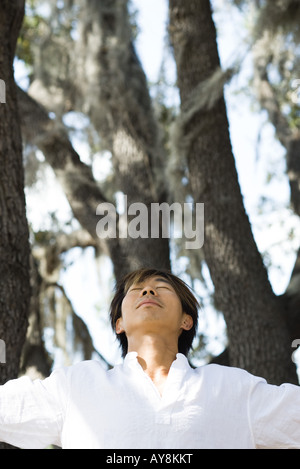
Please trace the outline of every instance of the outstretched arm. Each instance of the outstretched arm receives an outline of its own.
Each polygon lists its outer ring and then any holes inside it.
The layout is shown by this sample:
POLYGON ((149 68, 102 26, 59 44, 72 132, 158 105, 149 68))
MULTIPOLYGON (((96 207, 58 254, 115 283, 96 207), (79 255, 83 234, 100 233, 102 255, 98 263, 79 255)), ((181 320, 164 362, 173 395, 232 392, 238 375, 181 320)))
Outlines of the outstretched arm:
POLYGON ((20 448, 29 449, 42 449, 52 444, 61 446, 61 435, 65 412, 67 399, 67 387, 66 370, 62 369, 54 371, 50 377, 43 380, 32 381, 27 377, 12 380, 0 387, 0 440, 20 448))

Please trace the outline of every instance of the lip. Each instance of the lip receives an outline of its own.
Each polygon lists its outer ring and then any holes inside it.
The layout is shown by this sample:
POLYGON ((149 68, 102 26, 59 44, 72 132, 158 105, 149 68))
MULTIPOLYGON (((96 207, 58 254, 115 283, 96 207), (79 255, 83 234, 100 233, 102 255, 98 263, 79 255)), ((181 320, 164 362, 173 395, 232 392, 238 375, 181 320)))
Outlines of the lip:
POLYGON ((153 304, 158 306, 162 306, 159 303, 153 300, 149 299, 146 299, 142 301, 138 304, 138 308, 143 305, 148 304, 153 304))

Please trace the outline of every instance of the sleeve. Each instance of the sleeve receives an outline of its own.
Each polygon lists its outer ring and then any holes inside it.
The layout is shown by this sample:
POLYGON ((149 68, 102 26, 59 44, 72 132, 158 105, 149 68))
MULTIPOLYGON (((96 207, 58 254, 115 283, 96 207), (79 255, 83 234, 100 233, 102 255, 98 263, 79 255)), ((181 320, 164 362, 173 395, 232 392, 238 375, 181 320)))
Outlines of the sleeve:
POLYGON ((258 378, 254 378, 254 382, 249 400, 249 415, 255 447, 263 449, 300 449, 300 387, 290 384, 284 384, 277 386, 268 384, 264 379, 258 378))
POLYGON ((68 392, 67 379, 67 372, 64 368, 53 372, 50 377, 43 380, 37 380, 33 381, 26 377, 22 377, 18 379, 12 380, 0 387, 0 440, 23 449, 42 449, 52 444, 61 446, 61 436, 66 409, 68 392))

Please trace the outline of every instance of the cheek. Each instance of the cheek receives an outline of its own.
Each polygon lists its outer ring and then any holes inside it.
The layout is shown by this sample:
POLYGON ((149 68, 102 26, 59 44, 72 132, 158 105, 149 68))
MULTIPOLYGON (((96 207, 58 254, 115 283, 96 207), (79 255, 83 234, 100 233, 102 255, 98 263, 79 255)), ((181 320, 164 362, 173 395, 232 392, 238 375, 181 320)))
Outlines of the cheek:
POLYGON ((121 315, 123 318, 123 313, 125 309, 126 311, 126 308, 127 300, 125 296, 121 304, 121 315))
POLYGON ((167 303, 168 301, 171 306, 172 304, 172 308, 176 310, 178 312, 183 312, 183 308, 180 300, 177 296, 177 295, 172 294, 174 295, 170 295, 168 299, 167 297, 167 303))
POLYGON ((123 300, 121 304, 121 313, 123 318, 124 314, 126 315, 126 312, 132 308, 133 299, 132 299, 130 295, 126 295, 123 300))

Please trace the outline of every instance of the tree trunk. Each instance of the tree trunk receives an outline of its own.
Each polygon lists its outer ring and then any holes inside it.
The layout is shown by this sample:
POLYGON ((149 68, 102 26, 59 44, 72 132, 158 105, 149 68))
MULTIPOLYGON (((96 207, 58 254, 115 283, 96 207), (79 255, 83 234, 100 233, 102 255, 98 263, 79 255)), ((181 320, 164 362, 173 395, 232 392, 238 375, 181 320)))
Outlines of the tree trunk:
MULTIPOLYGON (((0 384, 18 376, 21 351, 26 335, 28 311, 30 298, 29 259, 29 239, 25 208, 21 134, 17 109, 17 100, 13 72, 13 63, 17 38, 24 14, 24 0, 2 0, 0 4, 0 77, 5 82, 6 94, 5 98, 6 103, 0 105, 0 338, 5 342, 6 356, 6 363, 0 365, 0 384)), ((1 444, 1 448, 8 446, 1 444)))
POLYGON ((28 309, 30 294, 29 269, 29 253, 28 228, 26 218, 25 207, 22 152, 22 145, 17 106, 16 90, 13 73, 13 64, 15 47, 24 12, 24 1, 18 0, 3 0, 0 6, 0 74, 6 85, 6 103, 0 105, 0 213, 1 217, 0 268, 0 338, 6 342, 6 365, 1 366, 1 382, 18 375, 20 354, 26 333, 28 309))
POLYGON ((209 0, 170 0, 170 33, 176 59, 182 111, 180 123, 180 135, 182 135, 182 148, 187 158, 194 201, 205 203, 205 231, 204 254, 215 289, 216 306, 224 313, 228 332, 230 360, 230 365, 244 368, 257 375, 264 376, 269 382, 278 383, 286 381, 297 382, 296 372, 291 359, 291 345, 282 312, 282 305, 271 289, 266 271, 252 235, 250 224, 244 208, 230 142, 225 104, 222 93, 214 98, 214 103, 203 105, 203 89, 207 89, 208 79, 220 68, 216 39, 216 33, 209 0))
MULTIPOLYGON (((152 202, 164 202, 166 188, 164 168, 164 156, 145 75, 137 56, 132 41, 132 30, 128 16, 127 1, 105 0, 88 0, 82 8, 79 17, 79 25, 80 41, 78 41, 78 78, 83 87, 90 118, 111 152, 118 190, 123 192, 127 197, 128 206, 134 203, 144 203, 150 216, 152 202), (86 73, 92 63, 92 73, 86 73)), ((162 268, 170 268, 169 241, 162 238, 152 239, 148 229, 148 236, 144 238, 120 238, 120 244, 130 270, 143 266, 162 268)), ((147 224, 150 228, 150 217, 147 224)))

